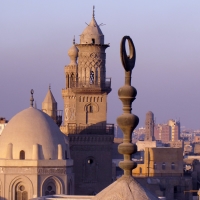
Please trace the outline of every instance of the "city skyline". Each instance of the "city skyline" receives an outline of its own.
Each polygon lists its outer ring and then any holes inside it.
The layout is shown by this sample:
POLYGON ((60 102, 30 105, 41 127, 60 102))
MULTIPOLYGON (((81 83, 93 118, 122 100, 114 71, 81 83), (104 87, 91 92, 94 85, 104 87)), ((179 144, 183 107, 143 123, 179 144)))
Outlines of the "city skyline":
POLYGON ((112 123, 116 123, 116 118, 122 113, 121 109, 122 105, 118 98, 117 94, 118 88, 123 85, 123 71, 119 57, 119 47, 121 39, 123 35, 130 35, 132 38, 136 47, 136 65, 132 75, 132 85, 137 89, 138 94, 133 105, 133 113, 140 117, 140 122, 137 128, 144 126, 145 117, 146 111, 152 111, 155 115, 156 121, 161 123, 171 119, 180 119, 181 125, 188 128, 199 129, 199 118, 200 108, 197 106, 200 101, 200 94, 194 90, 200 82, 198 75, 200 71, 199 67, 200 61, 198 54, 200 47, 200 42, 198 39, 200 31, 200 17, 198 11, 200 4, 198 1, 189 2, 185 1, 167 2, 144 3, 135 1, 125 4, 118 2, 114 4, 95 1, 88 1, 81 4, 84 6, 77 6, 77 1, 73 2, 59 1, 39 1, 29 2, 20 0, 19 2, 9 1, 0 3, 0 22, 1 26, 0 39, 0 60, 1 76, 0 81, 1 87, 0 91, 1 95, 0 116, 5 117, 9 119, 21 110, 29 107, 30 89, 35 89, 34 97, 37 103, 37 107, 40 109, 50 83, 55 98, 58 103, 58 109, 63 109, 63 103, 61 90, 65 85, 64 66, 69 64, 69 58, 67 52, 72 45, 74 34, 77 44, 80 40, 79 35, 86 26, 85 22, 89 24, 92 14, 92 6, 95 5, 95 17, 98 24, 104 23, 101 29, 105 37, 105 43, 110 43, 110 47, 106 50, 107 58, 107 77, 112 77, 112 91, 108 99, 108 122, 112 123))

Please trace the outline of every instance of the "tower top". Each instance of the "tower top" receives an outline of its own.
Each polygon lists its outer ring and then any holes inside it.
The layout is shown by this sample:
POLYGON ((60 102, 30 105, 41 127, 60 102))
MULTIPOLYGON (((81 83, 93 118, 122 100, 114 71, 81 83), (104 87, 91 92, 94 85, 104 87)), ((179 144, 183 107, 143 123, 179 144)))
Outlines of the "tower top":
POLYGON ((77 65, 78 50, 78 49, 75 44, 75 37, 74 35, 73 41, 73 45, 72 46, 68 51, 68 55, 70 58, 70 64, 68 65, 77 65))
POLYGON ((80 36, 80 44, 104 44, 104 36, 100 28, 95 19, 95 8, 93 5, 93 13, 92 18, 89 24, 84 30, 80 36))
POLYGON ((95 18, 95 6, 93 6, 93 18, 95 18))
POLYGON ((33 107, 34 97, 33 99, 34 90, 32 88, 30 92, 31 93, 30 104, 31 107, 33 107))

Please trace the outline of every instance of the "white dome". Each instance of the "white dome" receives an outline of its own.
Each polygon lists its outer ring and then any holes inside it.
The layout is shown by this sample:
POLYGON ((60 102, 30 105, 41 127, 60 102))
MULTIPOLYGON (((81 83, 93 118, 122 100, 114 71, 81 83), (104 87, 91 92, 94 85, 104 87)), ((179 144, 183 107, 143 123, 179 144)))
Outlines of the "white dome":
POLYGON ((65 142, 65 134, 61 133, 58 127, 52 119, 48 115, 41 111, 32 107, 30 107, 20 112, 13 117, 9 122, 3 131, 0 137, 0 158, 6 158, 7 153, 9 144, 12 144, 12 155, 13 159, 19 159, 20 151, 24 150, 25 154, 25 159, 32 159, 33 153, 33 146, 38 144, 38 155, 39 159, 58 159, 58 145, 62 147, 62 154, 67 150, 67 146, 65 142))

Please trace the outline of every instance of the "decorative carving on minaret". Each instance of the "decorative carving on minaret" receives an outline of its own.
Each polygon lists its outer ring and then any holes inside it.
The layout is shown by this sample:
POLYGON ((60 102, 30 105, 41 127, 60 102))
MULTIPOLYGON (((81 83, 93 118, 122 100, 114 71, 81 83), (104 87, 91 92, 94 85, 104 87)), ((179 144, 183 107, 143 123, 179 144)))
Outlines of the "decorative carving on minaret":
POLYGON ((132 174, 132 170, 137 167, 137 163, 133 162, 131 156, 133 153, 137 152, 137 147, 136 145, 132 143, 132 133, 135 128, 138 124, 139 122, 139 118, 135 115, 131 113, 132 108, 131 106, 133 101, 134 101, 137 94, 137 90, 133 87, 131 85, 131 77, 132 69, 134 68, 136 56, 135 48, 131 38, 128 36, 124 36, 122 39, 120 47, 120 51, 122 64, 125 70, 125 85, 118 90, 118 95, 123 104, 123 114, 117 118, 117 123, 121 129, 123 133, 123 143, 118 146, 118 150, 121 155, 122 153, 124 157, 124 161, 120 161, 119 165, 124 171, 124 176, 131 176, 132 174), (130 55, 127 56, 125 46, 126 39, 127 40, 129 45, 130 55))

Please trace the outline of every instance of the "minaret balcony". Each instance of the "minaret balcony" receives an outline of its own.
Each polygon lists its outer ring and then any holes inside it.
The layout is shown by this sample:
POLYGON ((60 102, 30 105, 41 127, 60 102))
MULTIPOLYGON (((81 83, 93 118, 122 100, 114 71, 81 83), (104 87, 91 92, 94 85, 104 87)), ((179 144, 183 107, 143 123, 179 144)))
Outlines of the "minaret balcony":
POLYGON ((103 82, 96 82, 91 80, 89 81, 74 81, 71 85, 71 89, 72 87, 73 92, 88 91, 96 91, 94 90, 99 91, 105 91, 109 93, 111 90, 111 78, 105 78, 107 79, 103 82))

